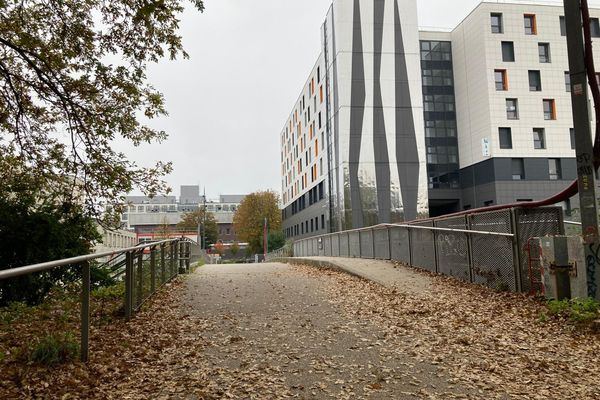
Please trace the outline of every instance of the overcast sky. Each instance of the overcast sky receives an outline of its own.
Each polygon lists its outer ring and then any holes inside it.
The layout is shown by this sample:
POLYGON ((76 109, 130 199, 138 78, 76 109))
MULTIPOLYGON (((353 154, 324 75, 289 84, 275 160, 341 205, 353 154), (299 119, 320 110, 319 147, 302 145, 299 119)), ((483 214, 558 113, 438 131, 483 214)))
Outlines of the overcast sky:
MULTIPOLYGON (((198 13, 190 7, 182 16, 181 29, 184 46, 190 55, 190 60, 164 61, 150 69, 149 77, 154 86, 164 93, 169 116, 151 121, 150 125, 168 132, 171 136, 165 143, 145 146, 134 150, 124 148, 128 155, 140 164, 148 166, 157 160, 173 160, 174 172, 166 178, 175 195, 179 195, 179 185, 196 184, 206 188, 207 197, 215 197, 221 194, 241 194, 268 188, 280 192, 279 133, 316 60, 320 50, 320 29, 332 0, 205 0, 205 13, 198 13)), ((420 26, 425 27, 453 28, 481 1, 476 0, 417 0, 420 26)), ((590 1, 590 5, 600 5, 600 1, 590 1)))

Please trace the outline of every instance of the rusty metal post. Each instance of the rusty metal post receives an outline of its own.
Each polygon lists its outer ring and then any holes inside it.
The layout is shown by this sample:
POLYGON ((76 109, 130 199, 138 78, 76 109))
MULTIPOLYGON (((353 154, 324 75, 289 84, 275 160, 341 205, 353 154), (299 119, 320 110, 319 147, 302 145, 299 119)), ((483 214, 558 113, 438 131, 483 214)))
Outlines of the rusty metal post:
POLYGON ((90 319, 90 291, 91 277, 89 261, 86 261, 81 264, 82 270, 82 280, 81 313, 81 345, 80 343, 81 352, 80 356, 83 363, 87 362, 89 357, 89 341, 90 319))

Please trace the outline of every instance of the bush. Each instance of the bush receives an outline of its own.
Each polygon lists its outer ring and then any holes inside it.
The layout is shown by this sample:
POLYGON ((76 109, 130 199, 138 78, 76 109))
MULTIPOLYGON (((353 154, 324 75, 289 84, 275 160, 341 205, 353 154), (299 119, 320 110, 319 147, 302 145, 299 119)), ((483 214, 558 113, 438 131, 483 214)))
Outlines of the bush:
MULTIPOLYGON (((92 241, 100 239, 95 222, 89 217, 83 215, 81 207, 66 203, 56 203, 40 204, 34 193, 16 190, 12 192, 0 191, 0 269, 14 268, 32 264, 76 256, 89 253, 92 241)), ((66 266, 46 271, 0 281, 0 307, 16 301, 24 302, 30 305, 39 304, 56 284, 62 285, 80 280, 81 275, 79 266, 66 266)), ((96 281, 106 280, 105 276, 99 276, 95 274, 96 281)))
POLYGON ((79 353, 79 345, 72 334, 67 333, 60 335, 48 335, 41 340, 32 351, 30 355, 30 361, 48 366, 52 366, 64 363, 75 359, 79 353))
POLYGON ((575 299, 554 300, 550 300, 547 305, 549 315, 566 318, 574 323, 588 323, 600 318, 600 304, 595 300, 590 298, 584 299, 575 298, 575 299))

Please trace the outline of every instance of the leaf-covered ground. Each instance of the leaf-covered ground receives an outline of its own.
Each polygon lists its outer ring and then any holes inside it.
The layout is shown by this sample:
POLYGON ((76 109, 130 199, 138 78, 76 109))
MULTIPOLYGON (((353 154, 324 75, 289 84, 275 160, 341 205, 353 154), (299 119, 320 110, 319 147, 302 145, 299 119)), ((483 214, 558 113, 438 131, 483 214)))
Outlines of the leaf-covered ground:
MULTIPOLYGON (((130 322, 118 318, 106 319, 92 330, 90 362, 87 366, 78 362, 51 369, 7 359, 0 361, 0 398, 63 398, 142 399, 153 398, 218 399, 332 398, 417 399, 479 398, 484 399, 600 399, 600 375, 597 359, 600 341, 596 335, 576 330, 555 320, 540 321, 543 304, 516 294, 500 294, 487 289, 420 272, 423 281, 431 282, 432 290, 420 292, 385 287, 340 273, 278 264, 233 266, 205 266, 189 277, 176 281, 163 291, 130 322)), ((2 327, 2 342, 17 337, 15 331, 36 331, 24 322, 14 321, 2 327)))

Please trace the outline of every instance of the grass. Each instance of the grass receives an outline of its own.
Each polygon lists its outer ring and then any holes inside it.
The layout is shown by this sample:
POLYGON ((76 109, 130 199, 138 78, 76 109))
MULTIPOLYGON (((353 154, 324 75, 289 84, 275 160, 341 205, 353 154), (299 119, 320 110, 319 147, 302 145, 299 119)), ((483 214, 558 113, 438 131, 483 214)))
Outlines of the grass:
POLYGON ((31 351, 29 355, 29 360, 36 363, 48 366, 54 366, 68 362, 76 359, 79 353, 79 345, 71 333, 66 333, 64 334, 50 335, 46 336, 39 341, 31 351))
POLYGON ((565 319, 573 324, 582 325, 588 325, 599 319, 600 319, 600 303, 593 299, 589 298, 585 299, 575 298, 576 299, 554 300, 549 300, 546 306, 548 316, 550 316, 565 319))
MULTIPOLYGON (((30 362, 42 365, 55 366, 78 358, 79 351, 78 334, 80 327, 80 287, 76 285, 71 287, 53 289, 43 303, 35 306, 30 306, 23 303, 13 303, 0 309, 0 362, 21 364, 30 362)), ((124 295, 124 287, 123 282, 115 285, 94 289, 91 294, 91 318, 92 326, 100 326, 109 323, 122 315, 122 311, 124 295)))

